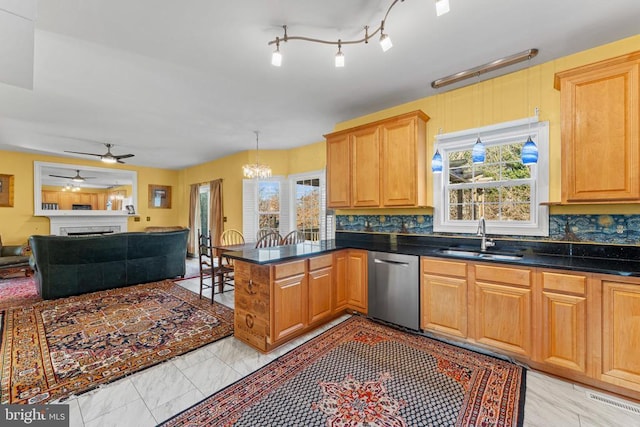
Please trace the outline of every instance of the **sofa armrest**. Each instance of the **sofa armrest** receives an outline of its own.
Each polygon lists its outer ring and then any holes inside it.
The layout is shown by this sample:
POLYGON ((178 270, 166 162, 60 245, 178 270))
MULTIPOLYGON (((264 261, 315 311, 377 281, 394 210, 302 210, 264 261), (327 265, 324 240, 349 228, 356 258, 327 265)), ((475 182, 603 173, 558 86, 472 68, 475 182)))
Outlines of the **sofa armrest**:
POLYGON ((6 245, 1 247, 0 256, 27 256, 28 246, 26 245, 6 245))

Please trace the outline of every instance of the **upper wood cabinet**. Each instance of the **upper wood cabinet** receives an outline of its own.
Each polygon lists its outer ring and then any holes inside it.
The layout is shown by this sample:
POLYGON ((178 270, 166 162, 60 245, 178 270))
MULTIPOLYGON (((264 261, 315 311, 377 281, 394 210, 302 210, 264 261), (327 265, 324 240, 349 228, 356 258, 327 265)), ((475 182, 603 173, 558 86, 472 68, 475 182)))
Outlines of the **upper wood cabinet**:
POLYGON ((640 51, 634 53, 557 73, 555 77, 555 88, 561 91, 562 189, 562 203, 591 203, 608 202, 627 203, 640 201, 640 136, 639 132, 640 112, 640 51))
POLYGON ((327 159, 328 207, 333 208, 366 207, 421 206, 426 205, 426 123, 430 118, 420 110, 326 135, 327 145, 327 159))

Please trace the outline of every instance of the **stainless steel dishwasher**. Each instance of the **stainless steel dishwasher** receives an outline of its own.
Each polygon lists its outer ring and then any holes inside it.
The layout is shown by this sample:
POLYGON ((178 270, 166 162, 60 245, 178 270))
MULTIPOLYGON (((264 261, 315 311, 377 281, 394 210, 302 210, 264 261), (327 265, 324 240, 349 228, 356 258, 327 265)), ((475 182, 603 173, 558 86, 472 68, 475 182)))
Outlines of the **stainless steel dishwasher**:
POLYGON ((374 318, 416 330, 419 328, 419 256, 369 251, 368 256, 368 316, 374 318))

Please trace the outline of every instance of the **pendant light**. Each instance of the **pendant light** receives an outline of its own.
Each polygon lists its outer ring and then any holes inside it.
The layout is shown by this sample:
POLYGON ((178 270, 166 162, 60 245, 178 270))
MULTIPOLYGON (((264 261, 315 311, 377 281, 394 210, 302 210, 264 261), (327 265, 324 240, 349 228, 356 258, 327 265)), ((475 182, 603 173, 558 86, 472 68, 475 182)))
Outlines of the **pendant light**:
POLYGON ((259 131, 253 131, 256 135, 256 163, 250 164, 245 164, 242 168, 244 177, 250 179, 263 179, 271 177, 272 172, 270 167, 266 165, 259 163, 259 143, 258 141, 259 131))
MULTIPOLYGON (((477 140, 472 149, 472 162, 475 164, 481 164, 485 162, 486 152, 486 148, 482 142, 480 138, 480 120, 478 117, 478 135, 477 140)), ((479 77, 480 75, 478 72, 478 84, 477 82, 478 92, 480 89, 480 81, 479 77)))
POLYGON ((443 167, 443 160, 441 154, 440 154, 438 149, 436 149, 436 151, 432 159, 431 168, 432 166, 432 172, 435 173, 442 173, 443 167))
MULTIPOLYGON (((527 165, 532 164, 536 164, 538 160, 538 147, 534 142, 531 137, 531 133, 530 129, 531 125, 531 121, 529 117, 528 120, 529 134, 527 140, 523 146, 521 152, 521 160, 523 164, 527 165)), ((530 89, 530 78, 527 78, 527 114, 528 116, 529 105, 530 99, 529 95, 530 89)), ((530 73, 530 66, 527 70, 527 77, 529 77, 530 73)), ((538 107, 535 110, 536 119, 538 115, 538 107)), ((532 59, 530 55, 529 60, 532 59)))

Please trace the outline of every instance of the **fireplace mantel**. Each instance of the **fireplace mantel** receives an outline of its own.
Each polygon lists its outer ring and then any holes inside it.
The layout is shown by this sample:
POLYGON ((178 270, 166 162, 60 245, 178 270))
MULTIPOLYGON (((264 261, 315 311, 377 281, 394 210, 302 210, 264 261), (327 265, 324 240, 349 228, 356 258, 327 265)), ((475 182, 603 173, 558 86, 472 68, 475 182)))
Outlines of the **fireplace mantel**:
POLYGON ((112 227, 116 228, 121 232, 127 232, 128 218, 130 216, 126 212, 116 211, 110 213, 86 211, 81 214, 73 212, 65 212, 60 211, 56 212, 51 212, 46 215, 50 221, 50 235, 61 235, 60 228, 77 227, 89 228, 94 227, 112 227))

